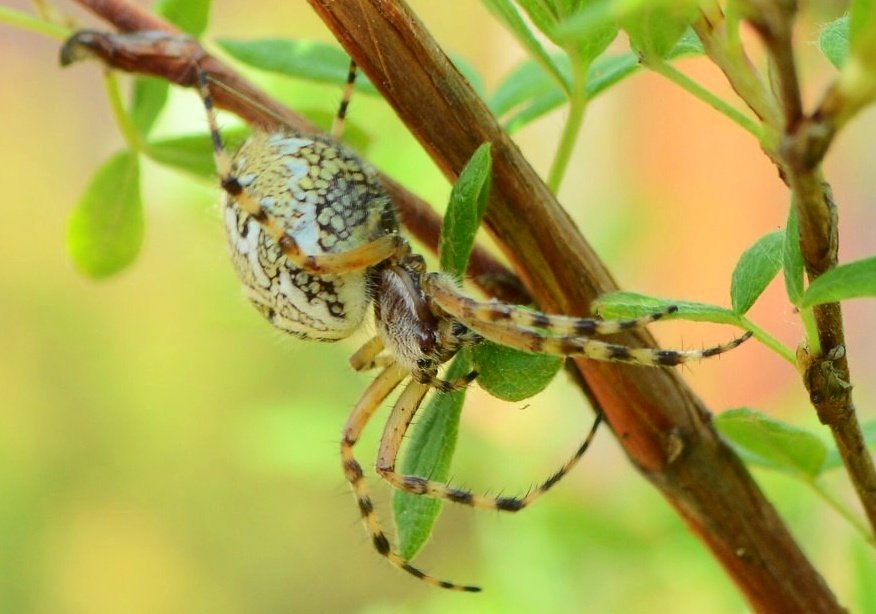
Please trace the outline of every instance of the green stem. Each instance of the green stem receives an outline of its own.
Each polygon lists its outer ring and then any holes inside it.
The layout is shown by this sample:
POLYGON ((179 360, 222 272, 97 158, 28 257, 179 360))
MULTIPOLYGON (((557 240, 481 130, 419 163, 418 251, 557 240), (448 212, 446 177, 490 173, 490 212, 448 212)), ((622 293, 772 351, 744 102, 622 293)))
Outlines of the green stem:
POLYGON ((586 77, 588 65, 582 63, 572 54, 572 70, 573 88, 569 106, 569 113, 564 126, 562 136, 549 172, 547 184, 551 191, 556 194, 564 176, 582 124, 586 113, 588 102, 586 91, 586 77))
POLYGON ((142 140, 138 130, 131 121, 122 99, 121 93, 116 76, 112 71, 108 70, 104 72, 104 80, 107 92, 116 121, 127 145, 134 151, 142 153, 145 149, 145 144, 142 140))
POLYGON ((752 332, 755 339, 774 351, 791 364, 795 366, 797 364, 795 352, 780 342, 774 337, 744 316, 739 316, 739 322, 740 326, 745 329, 752 332))
POLYGON ((818 328, 812 308, 800 308, 800 317, 803 324, 809 351, 814 356, 820 356, 822 352, 820 342, 818 328))
POLYGON ((759 123, 729 103, 708 90, 669 63, 661 59, 649 59, 644 63, 647 67, 668 79, 713 108, 726 116, 754 136, 760 141, 764 133, 759 123))
POLYGON ((831 507, 847 521, 852 526, 859 531, 868 543, 872 546, 876 547, 876 537, 870 534, 868 527, 863 523, 849 510, 830 493, 815 479, 804 477, 803 480, 831 507))
POLYGON ((63 41, 69 37, 71 33, 69 29, 57 24, 42 20, 31 15, 5 7, 0 7, 0 22, 32 32, 43 35, 63 41))

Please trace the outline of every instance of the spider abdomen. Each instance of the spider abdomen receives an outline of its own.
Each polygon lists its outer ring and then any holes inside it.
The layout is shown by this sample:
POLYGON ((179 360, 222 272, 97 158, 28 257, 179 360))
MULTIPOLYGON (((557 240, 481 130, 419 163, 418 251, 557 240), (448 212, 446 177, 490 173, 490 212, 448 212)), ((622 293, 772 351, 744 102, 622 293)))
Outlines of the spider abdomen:
MULTIPOLYGON (((233 171, 239 184, 258 203, 263 213, 271 216, 294 241, 303 253, 314 256, 341 253, 398 230, 392 206, 373 170, 343 146, 324 138, 283 131, 272 133, 257 132, 244 143, 233 159, 233 171)), ((244 211, 233 196, 229 196, 224 210, 225 224, 233 262, 248 297, 262 314, 280 329, 303 338, 331 341, 347 337, 361 324, 370 302, 370 269, 359 269, 339 274, 323 275, 304 270, 289 262, 280 246, 265 230, 260 220, 244 211)))

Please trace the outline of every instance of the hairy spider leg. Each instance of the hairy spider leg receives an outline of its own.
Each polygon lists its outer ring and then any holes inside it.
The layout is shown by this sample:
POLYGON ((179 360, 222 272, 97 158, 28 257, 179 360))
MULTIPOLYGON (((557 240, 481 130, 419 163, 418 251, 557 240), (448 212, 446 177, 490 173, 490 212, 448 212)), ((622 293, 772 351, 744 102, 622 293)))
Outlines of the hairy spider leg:
POLYGON ((333 138, 339 140, 342 135, 346 118, 347 112, 352 95, 357 74, 357 63, 351 58, 349 66, 346 83, 342 94, 342 98, 337 113, 334 118, 330 133, 333 138))
POLYGON ((603 418, 602 411, 597 413, 588 435, 573 455, 554 473, 537 487, 521 496, 498 496, 476 495, 470 491, 454 487, 445 483, 418 476, 400 474, 395 469, 403 438, 419 406, 396 404, 386 424, 381 441, 375 470, 395 488, 413 494, 448 500, 457 503, 479 508, 516 512, 531 504, 563 478, 577 463, 588 449, 603 418))
POLYGON ((209 84, 209 75, 204 70, 199 70, 198 75, 199 92, 205 108, 212 140, 214 157, 223 190, 248 214, 260 224, 274 241, 279 245, 287 259, 295 266, 308 272, 323 275, 338 275, 370 267, 391 257, 407 248, 407 242, 398 234, 387 234, 365 244, 342 252, 329 254, 311 255, 303 253, 294 238, 286 232, 281 222, 267 211, 249 194, 239 178, 234 175, 231 159, 223 147, 209 84))
POLYGON ((583 337, 594 335, 609 335, 646 326, 678 311, 677 306, 670 306, 638 318, 614 320, 607 320, 559 315, 547 314, 518 305, 514 305, 494 300, 478 301, 462 293, 453 281, 446 276, 438 273, 430 273, 424 283, 429 293, 440 301, 455 303, 455 312, 451 315, 469 320, 492 323, 514 329, 544 329, 550 336, 560 336, 583 337))
MULTIPOLYGON (((686 362, 715 356, 736 348, 751 336, 751 331, 726 343, 698 350, 664 350, 648 348, 633 348, 576 335, 552 336, 549 322, 554 316, 546 315, 540 322, 547 323, 538 330, 516 325, 508 321, 492 322, 477 319, 480 306, 489 311, 491 303, 477 303, 464 295, 453 285, 440 275, 431 274, 427 277, 426 288, 435 302, 440 308, 472 330, 495 343, 528 352, 570 356, 582 356, 594 360, 626 363, 647 366, 673 366, 686 362)), ((618 328, 610 321, 585 321, 594 323, 594 334, 601 334, 605 331, 618 332, 618 328)), ((650 319, 660 319, 657 313, 633 322, 646 324, 650 319)), ((633 328, 625 322, 621 321, 626 328, 633 328)))
MULTIPOLYGON (((413 566, 393 549, 383 529, 375 510, 365 482, 363 468, 354 456, 353 448, 365 426, 386 398, 409 374, 405 369, 396 363, 385 368, 371 384, 350 415, 343 430, 341 445, 341 455, 344 474, 355 495, 362 519, 376 551, 396 567, 428 583, 442 588, 459 591, 476 592, 481 588, 473 586, 460 585, 438 579, 413 566)), ((392 414, 410 414, 418 407, 429 388, 427 385, 411 381, 405 388, 397 400, 392 414)))
POLYGON ((382 364, 384 357, 380 355, 384 348, 384 342, 380 336, 375 336, 358 349, 349 360, 351 367, 358 372, 371 370, 379 366, 388 366, 388 364, 382 364))

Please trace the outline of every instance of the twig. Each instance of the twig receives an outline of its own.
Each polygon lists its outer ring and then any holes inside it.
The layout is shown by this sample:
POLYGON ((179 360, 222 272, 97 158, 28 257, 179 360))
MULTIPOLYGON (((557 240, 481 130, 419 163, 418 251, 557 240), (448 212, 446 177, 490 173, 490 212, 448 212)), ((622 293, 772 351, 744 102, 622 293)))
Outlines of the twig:
MULTIPOLYGON (((749 20, 764 42, 774 69, 771 73, 784 111, 785 135, 779 154, 780 169, 793 193, 800 229, 800 245, 810 283, 838 264, 838 217, 829 186, 823 179, 820 166, 835 130, 817 130, 812 121, 804 116, 792 43, 792 29, 796 5, 778 0, 753 0, 749 20)), ((844 327, 840 303, 831 303, 813 307, 817 336, 818 351, 804 360, 804 382, 820 421, 830 428, 845 466, 873 530, 876 530, 876 468, 864 440, 853 402, 851 379, 845 351, 844 327)), ((822 107, 817 120, 827 126, 836 125, 822 107)), ((833 113, 839 113, 842 106, 833 106, 833 113)))

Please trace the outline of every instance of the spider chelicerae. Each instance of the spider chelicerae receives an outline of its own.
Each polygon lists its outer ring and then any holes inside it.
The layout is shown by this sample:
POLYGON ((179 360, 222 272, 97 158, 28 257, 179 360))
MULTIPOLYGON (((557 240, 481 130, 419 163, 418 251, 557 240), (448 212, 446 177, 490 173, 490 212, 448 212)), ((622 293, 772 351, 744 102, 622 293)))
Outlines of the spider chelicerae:
POLYGON ((636 319, 609 321, 550 315, 495 301, 480 301, 467 296, 450 274, 427 271, 423 258, 414 253, 400 233, 396 213, 374 170, 338 141, 356 75, 353 62, 331 138, 284 129, 271 132, 255 131, 232 158, 224 150, 216 119, 208 74, 198 68, 199 91, 205 107, 222 187, 227 194, 224 217, 232 259, 248 299, 275 327, 301 338, 332 342, 352 335, 373 309, 377 334, 352 356, 351 364, 355 370, 382 369, 352 410, 343 430, 340 447, 344 474, 356 497, 360 513, 375 549, 395 566, 428 583, 452 590, 475 591, 479 588, 442 581, 413 566, 393 549, 376 512, 353 448, 370 419, 399 384, 406 383, 393 406, 380 443, 375 471, 396 489, 476 507, 513 512, 522 509, 558 482, 584 454, 601 419, 600 414, 575 454, 547 480, 524 496, 483 496, 419 476, 396 472, 396 462, 404 435, 428 391, 447 392, 465 387, 476 377, 475 371, 451 382, 438 377, 440 368, 463 348, 487 340, 524 351, 651 366, 671 366, 724 353, 742 343, 749 335, 706 349, 681 351, 626 347, 591 338, 643 326, 675 311, 675 307, 636 319))

